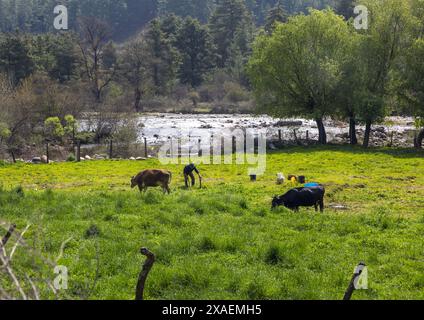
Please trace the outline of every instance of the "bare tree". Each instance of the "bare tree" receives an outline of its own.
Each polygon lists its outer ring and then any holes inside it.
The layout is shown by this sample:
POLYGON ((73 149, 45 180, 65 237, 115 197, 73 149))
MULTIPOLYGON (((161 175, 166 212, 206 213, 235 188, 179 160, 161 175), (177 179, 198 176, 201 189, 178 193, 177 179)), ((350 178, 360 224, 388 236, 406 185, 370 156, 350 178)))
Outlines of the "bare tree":
POLYGON ((108 87, 115 76, 116 71, 113 54, 113 50, 110 50, 112 46, 109 40, 110 36, 110 32, 107 24, 100 20, 92 17, 84 17, 79 19, 79 25, 80 35, 79 44, 84 73, 91 85, 91 89, 96 101, 97 102, 101 102, 104 91, 108 87))
POLYGON ((8 126, 8 134, 5 138, 5 142, 8 151, 12 157, 14 162, 16 161, 15 154, 20 148, 24 140, 23 138, 31 132, 32 126, 34 124, 36 98, 33 91, 32 76, 22 82, 17 88, 13 89, 3 83, 2 88, 2 97, 0 113, 1 120, 8 126))

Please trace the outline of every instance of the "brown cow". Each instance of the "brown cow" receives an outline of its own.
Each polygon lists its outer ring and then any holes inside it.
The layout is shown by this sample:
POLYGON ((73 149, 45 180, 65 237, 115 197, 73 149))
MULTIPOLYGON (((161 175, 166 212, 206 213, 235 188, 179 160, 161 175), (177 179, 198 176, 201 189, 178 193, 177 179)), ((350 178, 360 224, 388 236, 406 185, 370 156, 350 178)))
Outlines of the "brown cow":
POLYGON ((164 192, 170 194, 170 190, 169 186, 171 182, 172 178, 172 173, 168 171, 162 170, 145 170, 140 173, 136 176, 131 179, 131 188, 139 187, 140 192, 145 192, 150 187, 162 187, 164 192))

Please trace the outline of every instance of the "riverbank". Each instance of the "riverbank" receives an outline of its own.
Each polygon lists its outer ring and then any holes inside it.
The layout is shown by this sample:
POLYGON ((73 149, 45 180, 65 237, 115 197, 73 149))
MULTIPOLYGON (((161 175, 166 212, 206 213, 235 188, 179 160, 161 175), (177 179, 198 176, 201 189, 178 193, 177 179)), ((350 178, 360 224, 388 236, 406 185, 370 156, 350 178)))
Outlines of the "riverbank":
MULTIPOLYGON (((197 114, 152 113, 133 116, 137 124, 137 141, 131 141, 124 152, 116 148, 114 157, 127 159, 134 158, 146 157, 144 142, 146 141, 148 146, 148 155, 155 156, 159 148, 170 139, 177 140, 182 137, 193 136, 193 146, 197 146, 197 136, 210 136, 224 132, 228 134, 237 129, 245 130, 250 129, 262 130, 266 132, 269 149, 291 146, 300 144, 307 145, 314 145, 318 140, 318 130, 315 122, 311 120, 299 119, 278 119, 267 116, 258 116, 242 114, 197 114)), ((375 147, 414 148, 414 138, 417 132, 413 118, 403 117, 388 117, 384 122, 373 126, 370 141, 370 147, 375 147)), ((345 122, 328 119, 325 122, 329 144, 342 145, 349 143, 349 125, 345 122)), ((94 159, 108 158, 110 153, 110 147, 107 140, 102 144, 91 144, 82 146, 82 157, 88 157, 94 159)), ((46 152, 44 145, 28 145, 22 150, 19 156, 23 161, 30 161, 35 158, 41 158, 46 152)), ((74 154, 73 148, 50 145, 51 161, 65 161, 74 154)), ((95 123, 81 121, 82 130, 89 132, 95 129, 95 123)), ((357 129, 357 134, 360 144, 363 139, 366 127, 359 125, 357 129)), ((8 154, 4 150, 2 158, 10 161, 8 154)))

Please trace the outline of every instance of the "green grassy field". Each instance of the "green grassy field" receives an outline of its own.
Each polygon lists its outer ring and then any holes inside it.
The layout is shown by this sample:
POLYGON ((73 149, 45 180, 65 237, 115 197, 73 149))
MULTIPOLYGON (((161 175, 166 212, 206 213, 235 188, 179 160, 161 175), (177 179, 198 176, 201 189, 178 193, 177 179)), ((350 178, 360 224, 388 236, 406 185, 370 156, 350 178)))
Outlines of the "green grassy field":
MULTIPOLYGON (((152 190, 143 196, 129 188, 130 177, 145 168, 165 168, 155 160, 143 162, 111 161, 53 164, 48 166, 16 165, 0 165, 0 221, 16 223, 21 230, 29 223, 33 224, 25 236, 26 241, 52 259, 58 256, 62 242, 71 237, 58 264, 68 266, 70 276, 67 297, 94 299, 133 299, 137 277, 144 259, 139 253, 140 247, 145 246, 155 253, 158 259, 149 276, 146 289, 146 299, 341 299, 358 262, 365 261, 369 269, 369 290, 355 292, 354 299, 424 299, 424 154, 413 151, 391 150, 365 150, 346 147, 294 148, 268 155, 267 172, 254 183, 249 182, 246 166, 199 166, 204 177, 205 189, 182 189, 181 166, 167 166, 174 174, 171 196, 163 195, 160 190, 152 190), (299 214, 282 209, 270 211, 271 196, 285 193, 292 185, 278 186, 275 182, 277 172, 306 175, 310 181, 320 182, 327 187, 326 205, 346 205, 347 210, 339 211, 328 207, 324 214, 315 213, 313 209, 302 209, 299 214), (86 232, 90 227, 100 232, 91 236, 86 232)), ((15 262, 23 270, 31 265, 28 259, 18 258, 15 262)))

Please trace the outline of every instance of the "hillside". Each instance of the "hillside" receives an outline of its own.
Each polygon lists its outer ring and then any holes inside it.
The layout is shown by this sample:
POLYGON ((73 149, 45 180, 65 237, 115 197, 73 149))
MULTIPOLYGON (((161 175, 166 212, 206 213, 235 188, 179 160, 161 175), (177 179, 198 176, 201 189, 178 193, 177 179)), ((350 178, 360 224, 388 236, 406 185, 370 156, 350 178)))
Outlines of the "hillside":
MULTIPOLYGON (((114 38, 118 40, 123 40, 137 33, 152 19, 174 13, 183 17, 190 16, 198 19, 204 23, 207 22, 216 5, 219 0, 67 0, 59 2, 68 7, 70 29, 76 29, 78 17, 87 16, 92 16, 106 21, 113 30, 114 38)), ((54 0, 0 0, 0 32, 9 32, 17 30, 21 32, 44 33, 53 31, 53 8, 59 3, 54 0)), ((323 8, 327 6, 334 6, 335 0, 309 0, 305 1, 295 0, 282 0, 281 3, 290 14, 303 11, 310 7, 323 8)), ((277 4, 278 0, 244 0, 258 24, 263 24, 265 17, 269 10, 277 4)))

